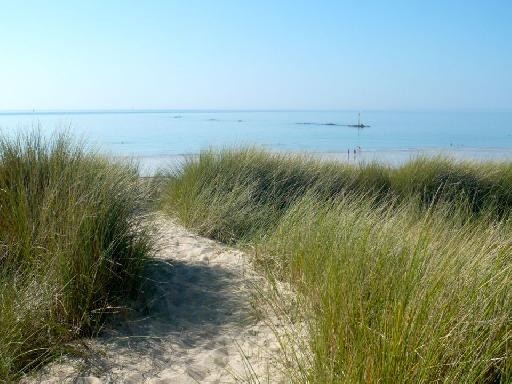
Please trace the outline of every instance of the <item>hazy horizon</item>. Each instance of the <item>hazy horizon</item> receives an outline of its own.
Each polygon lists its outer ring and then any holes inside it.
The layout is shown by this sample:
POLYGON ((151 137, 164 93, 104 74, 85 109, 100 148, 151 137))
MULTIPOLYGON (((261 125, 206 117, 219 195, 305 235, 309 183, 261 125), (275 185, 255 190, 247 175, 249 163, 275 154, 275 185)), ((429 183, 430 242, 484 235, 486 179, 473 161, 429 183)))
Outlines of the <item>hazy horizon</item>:
POLYGON ((433 108, 395 109, 391 108, 387 109, 339 109, 319 108, 315 109, 309 108, 300 109, 280 108, 269 108, 265 109, 255 108, 254 109, 248 108, 148 108, 107 108, 103 109, 99 108, 47 109, 34 109, 14 109, 4 110, 0 109, 0 114, 6 115, 10 114, 14 115, 21 114, 56 114, 60 115, 67 114, 78 114, 82 113, 86 114, 117 113, 121 114, 138 113, 208 113, 235 112, 240 113, 277 112, 289 113, 298 112, 331 112, 368 113, 471 113, 499 113, 512 114, 512 109, 508 109, 458 108, 433 108))
POLYGON ((0 48, 4 60, 0 61, 0 111, 25 110, 210 110, 405 110, 461 110, 512 111, 512 51, 509 47, 512 34, 512 3, 504 1, 434 1, 426 3, 399 1, 388 3, 345 1, 296 1, 245 3, 234 1, 210 2, 194 0, 185 3, 174 1, 156 1, 149 3, 101 1, 56 3, 32 0, 23 3, 5 2, 0 17, 0 48))

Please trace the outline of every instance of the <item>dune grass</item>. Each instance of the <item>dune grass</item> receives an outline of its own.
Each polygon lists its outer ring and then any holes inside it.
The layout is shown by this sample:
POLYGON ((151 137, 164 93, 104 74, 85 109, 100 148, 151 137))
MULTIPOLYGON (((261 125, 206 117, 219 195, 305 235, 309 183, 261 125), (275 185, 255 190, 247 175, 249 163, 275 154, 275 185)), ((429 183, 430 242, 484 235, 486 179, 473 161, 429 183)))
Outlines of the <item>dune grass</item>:
POLYGON ((512 164, 458 162, 443 158, 420 158, 396 168, 374 163, 360 166, 321 162, 303 157, 280 155, 248 149, 203 153, 170 176, 163 190, 161 201, 163 209, 200 233, 231 244, 250 245, 258 261, 273 277, 289 282, 298 292, 301 316, 308 329, 308 352, 288 366, 301 367, 287 373, 296 382, 329 383, 387 383, 434 382, 503 383, 512 381, 512 255, 510 210, 512 206, 512 164))
POLYGON ((116 163, 86 149, 63 134, 45 141, 37 132, 12 139, 0 138, 0 382, 13 380, 21 374, 42 364, 62 352, 67 342, 79 336, 93 333, 101 323, 105 313, 136 289, 142 267, 150 249, 150 241, 146 229, 136 222, 145 211, 145 191, 135 167, 116 163))

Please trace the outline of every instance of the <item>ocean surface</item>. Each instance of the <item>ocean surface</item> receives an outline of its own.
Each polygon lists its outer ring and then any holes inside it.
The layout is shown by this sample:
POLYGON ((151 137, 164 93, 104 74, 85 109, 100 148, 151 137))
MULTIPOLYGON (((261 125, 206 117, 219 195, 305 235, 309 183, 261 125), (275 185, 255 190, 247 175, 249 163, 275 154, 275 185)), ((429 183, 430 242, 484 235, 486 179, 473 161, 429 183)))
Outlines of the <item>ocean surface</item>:
POLYGON ((84 139, 92 146, 116 156, 137 158, 141 162, 144 173, 150 174, 159 167, 177 163, 187 155, 198 154, 202 149, 233 147, 249 145, 265 148, 273 151, 296 152, 307 152, 319 156, 347 161, 367 161, 376 160, 399 163, 419 154, 442 154, 479 160, 512 160, 512 112, 396 112, 370 111, 361 113, 361 122, 370 127, 356 128, 348 126, 358 123, 358 111, 189 111, 167 110, 163 111, 92 111, 0 112, 0 134, 11 135, 38 127, 43 134, 50 135, 56 131, 69 131, 76 137, 84 139), (352 151, 357 148, 356 157, 352 151))

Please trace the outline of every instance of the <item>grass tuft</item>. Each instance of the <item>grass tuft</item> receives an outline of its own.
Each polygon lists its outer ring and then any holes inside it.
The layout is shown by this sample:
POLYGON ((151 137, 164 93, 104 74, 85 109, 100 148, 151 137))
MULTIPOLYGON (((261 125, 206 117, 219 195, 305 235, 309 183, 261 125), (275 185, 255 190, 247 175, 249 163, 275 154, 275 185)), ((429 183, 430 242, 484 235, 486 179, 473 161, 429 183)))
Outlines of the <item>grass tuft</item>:
POLYGON ((46 140, 38 133, 31 133, 12 139, 0 138, 0 380, 11 380, 23 373, 42 364, 61 353, 67 342, 79 336, 89 334, 97 330, 106 312, 123 297, 135 291, 144 262, 151 247, 146 229, 138 223, 145 210, 145 191, 135 167, 118 163, 91 152, 65 135, 46 140))

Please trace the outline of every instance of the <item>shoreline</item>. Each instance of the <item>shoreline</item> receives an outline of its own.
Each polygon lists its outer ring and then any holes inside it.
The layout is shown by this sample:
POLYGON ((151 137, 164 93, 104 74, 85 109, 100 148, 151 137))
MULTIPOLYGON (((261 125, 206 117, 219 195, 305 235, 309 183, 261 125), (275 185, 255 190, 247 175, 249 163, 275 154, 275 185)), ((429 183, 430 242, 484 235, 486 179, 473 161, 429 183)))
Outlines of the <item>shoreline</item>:
MULTIPOLYGON (((415 158, 424 156, 429 157, 443 156, 459 160, 482 162, 488 161, 495 162, 512 161, 512 148, 486 147, 460 147, 444 148, 408 148, 386 149, 365 149, 359 150, 354 157, 353 152, 354 148, 350 148, 350 155, 347 155, 347 151, 328 151, 324 152, 306 151, 287 151, 273 150, 269 148, 264 149, 272 153, 310 156, 319 160, 332 161, 337 161, 354 164, 373 162, 381 162, 393 166, 397 166, 415 158)), ((187 153, 183 154, 129 155, 110 154, 114 158, 123 160, 132 159, 140 163, 141 167, 141 176, 148 177, 154 176, 157 171, 162 168, 166 169, 180 167, 182 163, 188 159, 197 157, 200 153, 187 153)))

